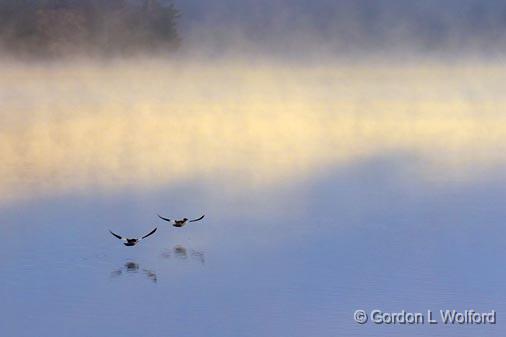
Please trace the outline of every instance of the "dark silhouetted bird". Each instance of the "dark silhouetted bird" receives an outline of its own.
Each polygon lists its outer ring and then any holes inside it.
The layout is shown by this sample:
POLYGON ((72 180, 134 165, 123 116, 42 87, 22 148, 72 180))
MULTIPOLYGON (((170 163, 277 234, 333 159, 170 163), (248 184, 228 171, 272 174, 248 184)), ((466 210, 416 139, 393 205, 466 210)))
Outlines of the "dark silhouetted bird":
POLYGON ((155 228, 149 233, 141 237, 140 239, 136 238, 125 238, 112 232, 113 231, 109 230, 112 235, 121 240, 122 240, 124 245, 127 246, 133 246, 140 242, 142 240, 155 233, 157 229, 158 228, 155 228))
POLYGON ((199 221, 203 219, 205 215, 203 215, 199 218, 190 220, 188 218, 184 218, 180 220, 172 220, 158 215, 159 219, 160 217, 161 219, 171 223, 174 227, 182 227, 186 224, 190 222, 194 222, 199 221))

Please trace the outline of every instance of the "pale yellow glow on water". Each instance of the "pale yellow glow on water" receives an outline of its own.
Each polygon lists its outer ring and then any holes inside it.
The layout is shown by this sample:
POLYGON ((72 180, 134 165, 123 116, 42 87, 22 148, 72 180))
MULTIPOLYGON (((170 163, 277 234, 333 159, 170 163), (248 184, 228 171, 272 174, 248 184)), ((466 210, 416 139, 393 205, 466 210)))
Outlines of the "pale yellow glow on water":
POLYGON ((502 93, 506 85, 506 69, 497 65, 464 64, 454 65, 429 64, 420 66, 368 65, 286 66, 263 64, 249 65, 242 63, 207 65, 139 61, 100 65, 60 65, 42 66, 5 63, 0 66, 0 203, 36 195, 56 195, 73 191, 84 192, 92 190, 114 191, 125 187, 146 188, 166 185, 194 179, 218 179, 227 177, 239 188, 247 184, 266 185, 295 182, 299 178, 323 173, 333 168, 389 153, 408 153, 417 156, 421 165, 420 178, 429 179, 439 176, 447 179, 471 176, 473 171, 497 168, 506 161, 506 96, 502 93))

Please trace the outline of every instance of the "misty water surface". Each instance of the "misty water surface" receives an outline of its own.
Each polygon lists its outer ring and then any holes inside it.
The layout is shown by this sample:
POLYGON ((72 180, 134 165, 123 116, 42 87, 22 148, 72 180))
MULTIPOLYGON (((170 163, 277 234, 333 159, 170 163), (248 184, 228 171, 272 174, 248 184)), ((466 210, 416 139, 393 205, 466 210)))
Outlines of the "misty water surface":
POLYGON ((506 297, 504 257, 505 147, 506 133, 503 90, 506 84, 506 73, 501 65, 477 63, 402 65, 332 64, 319 66, 283 65, 272 63, 223 62, 212 67, 196 62, 137 61, 102 64, 30 65, 3 63, 0 84, 0 172, 1 294, 0 324, 8 336, 366 336, 503 336, 506 297), (497 311, 498 323, 494 326, 361 326, 352 321, 355 309, 388 311, 442 309, 497 311), (158 232, 137 246, 125 247, 108 233, 109 229, 126 236, 142 235, 158 225, 158 232), (205 213, 205 220, 175 229, 156 217, 157 212, 169 217, 197 217, 205 213))

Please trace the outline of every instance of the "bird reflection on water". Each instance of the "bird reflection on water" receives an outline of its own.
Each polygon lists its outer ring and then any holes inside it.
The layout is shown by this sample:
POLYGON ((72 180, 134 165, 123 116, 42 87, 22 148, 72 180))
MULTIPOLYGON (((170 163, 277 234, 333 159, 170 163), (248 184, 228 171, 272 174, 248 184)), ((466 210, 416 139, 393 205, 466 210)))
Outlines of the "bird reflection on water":
POLYGON ((140 271, 149 279, 155 283, 157 283, 157 275, 154 271, 143 268, 142 270, 140 269, 140 265, 137 263, 132 261, 128 261, 122 267, 111 272, 111 276, 114 277, 120 276, 124 274, 125 272, 126 274, 133 273, 137 273, 140 271))
POLYGON ((204 252, 192 249, 188 249, 181 245, 177 245, 170 249, 170 248, 163 252, 162 251, 161 257, 169 259, 173 256, 178 259, 183 260, 188 260, 189 256, 193 260, 198 261, 202 264, 205 264, 205 257, 204 252))

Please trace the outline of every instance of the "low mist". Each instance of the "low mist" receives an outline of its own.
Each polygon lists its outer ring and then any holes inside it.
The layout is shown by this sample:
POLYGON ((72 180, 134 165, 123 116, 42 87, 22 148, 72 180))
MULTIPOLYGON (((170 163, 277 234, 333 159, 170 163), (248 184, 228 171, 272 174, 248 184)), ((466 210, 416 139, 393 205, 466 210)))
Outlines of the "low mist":
POLYGON ((92 63, 76 63, 54 66, 2 64, 0 84, 0 153, 3 163, 0 167, 0 190, 3 198, 29 197, 39 193, 51 195, 69 192, 114 191, 124 188, 155 188, 187 181, 221 181, 232 189, 295 183, 337 168, 384 155, 408 155, 417 180, 438 181, 465 181, 502 168, 505 162, 503 147, 506 137, 502 89, 506 84, 506 73, 500 65, 484 65, 465 63, 449 66, 437 64, 372 67, 368 65, 329 64, 318 66, 253 65, 241 62, 213 64, 136 60, 104 65, 92 63))

